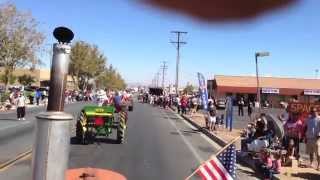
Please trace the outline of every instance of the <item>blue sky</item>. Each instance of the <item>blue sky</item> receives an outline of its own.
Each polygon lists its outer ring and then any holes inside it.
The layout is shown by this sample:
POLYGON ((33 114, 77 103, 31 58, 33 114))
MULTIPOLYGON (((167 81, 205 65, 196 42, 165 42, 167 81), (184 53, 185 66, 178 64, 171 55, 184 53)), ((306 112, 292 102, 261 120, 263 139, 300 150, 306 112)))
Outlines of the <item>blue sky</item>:
MULTIPOLYGON (((183 85, 188 82, 196 83, 196 72, 201 72, 208 78, 215 74, 238 75, 255 75, 254 51, 267 50, 272 55, 259 60, 260 73, 264 75, 311 78, 315 78, 315 69, 320 68, 320 62, 318 58, 320 53, 320 25, 319 21, 320 13, 318 9, 320 5, 320 0, 304 0, 292 8, 266 15, 258 19, 243 23, 217 24, 206 24, 175 14, 147 8, 137 3, 133 0, 93 0, 89 1, 79 0, 64 0, 46 1, 34 0, 30 1, 24 0, 13 0, 19 9, 25 11, 30 11, 40 23, 40 30, 46 33, 48 37, 46 43, 54 42, 51 34, 54 27, 63 25, 71 28, 75 34, 75 40, 83 40, 98 45, 108 58, 108 62, 114 65, 128 82, 137 82, 150 83, 160 66, 160 62, 164 60, 168 61, 167 83, 174 83, 176 50, 174 46, 169 43, 170 39, 174 40, 175 36, 170 34, 171 30, 189 31, 184 40, 188 42, 181 50, 181 69, 180 73, 183 85)), ((45 62, 49 63, 49 59, 45 58, 45 62)))

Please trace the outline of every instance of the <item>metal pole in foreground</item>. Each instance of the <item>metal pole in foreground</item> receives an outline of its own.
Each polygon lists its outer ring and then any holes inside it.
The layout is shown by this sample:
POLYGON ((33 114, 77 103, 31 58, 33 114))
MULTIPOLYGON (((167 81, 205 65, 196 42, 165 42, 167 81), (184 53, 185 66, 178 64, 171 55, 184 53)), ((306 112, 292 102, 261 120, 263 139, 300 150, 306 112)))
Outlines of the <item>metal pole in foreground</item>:
POLYGON ((43 112, 37 115, 36 130, 36 140, 33 148, 32 169, 32 180, 65 180, 65 171, 68 166, 68 162, 70 138, 70 123, 73 118, 71 115, 64 112, 64 92, 66 84, 66 79, 68 71, 69 60, 69 56, 71 48, 68 44, 73 38, 73 32, 65 27, 55 28, 54 35, 56 39, 58 39, 59 43, 55 43, 53 47, 53 55, 51 71, 49 97, 47 112, 43 112))

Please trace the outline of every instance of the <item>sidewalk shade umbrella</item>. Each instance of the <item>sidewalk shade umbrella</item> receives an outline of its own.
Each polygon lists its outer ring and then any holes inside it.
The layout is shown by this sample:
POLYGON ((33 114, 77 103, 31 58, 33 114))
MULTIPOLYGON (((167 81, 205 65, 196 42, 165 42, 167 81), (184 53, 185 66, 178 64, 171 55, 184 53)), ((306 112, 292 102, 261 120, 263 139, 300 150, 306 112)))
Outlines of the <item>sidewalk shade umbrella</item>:
POLYGON ((273 127, 274 132, 275 130, 275 135, 280 138, 282 138, 284 135, 283 123, 277 118, 274 115, 270 114, 266 114, 267 123, 272 127, 273 127))

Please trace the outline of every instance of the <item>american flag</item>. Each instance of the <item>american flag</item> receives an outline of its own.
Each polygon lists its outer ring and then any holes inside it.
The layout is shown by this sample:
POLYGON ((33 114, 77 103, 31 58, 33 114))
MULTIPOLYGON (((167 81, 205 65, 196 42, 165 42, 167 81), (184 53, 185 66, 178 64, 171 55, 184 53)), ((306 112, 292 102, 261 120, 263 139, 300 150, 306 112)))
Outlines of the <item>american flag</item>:
POLYGON ((203 180, 231 180, 235 179, 236 152, 234 144, 231 144, 223 151, 216 156, 212 157, 212 158, 201 165, 197 171, 197 174, 200 175, 203 180))

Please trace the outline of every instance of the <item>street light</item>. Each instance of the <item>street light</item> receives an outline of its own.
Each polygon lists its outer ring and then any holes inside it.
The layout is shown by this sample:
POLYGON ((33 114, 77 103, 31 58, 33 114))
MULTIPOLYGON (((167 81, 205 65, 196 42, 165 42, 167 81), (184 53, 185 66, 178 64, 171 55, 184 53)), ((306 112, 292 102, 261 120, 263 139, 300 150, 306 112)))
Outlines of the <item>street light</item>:
POLYGON ((268 52, 256 52, 255 55, 256 70, 257 86, 257 100, 259 104, 259 112, 261 108, 261 98, 260 91, 259 80, 258 65, 258 57, 270 56, 269 55, 271 54, 268 52))

